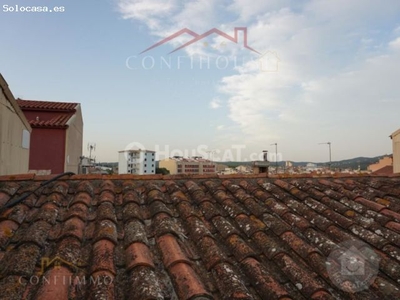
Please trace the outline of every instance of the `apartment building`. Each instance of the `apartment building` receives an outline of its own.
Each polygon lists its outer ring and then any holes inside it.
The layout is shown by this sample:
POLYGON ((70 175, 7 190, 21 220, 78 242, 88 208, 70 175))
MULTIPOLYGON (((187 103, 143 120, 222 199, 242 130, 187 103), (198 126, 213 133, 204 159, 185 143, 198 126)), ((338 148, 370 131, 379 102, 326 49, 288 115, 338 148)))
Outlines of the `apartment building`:
POLYGON ((142 175, 155 174, 156 167, 155 156, 156 151, 144 150, 140 149, 138 150, 127 150, 119 151, 119 155, 118 172, 120 174, 131 174, 142 175))
POLYGON ((376 163, 372 164, 367 167, 367 170, 373 173, 385 167, 392 166, 393 166, 393 157, 391 156, 386 156, 382 158, 376 163))
POLYGON ((197 156, 189 158, 184 158, 180 156, 174 156, 174 157, 162 160, 161 159, 159 164, 160 168, 165 168, 169 170, 171 175, 176 174, 212 174, 216 173, 216 164, 209 160, 197 156))
POLYGON ((396 131, 390 136, 392 140, 393 146, 393 173, 400 173, 400 129, 396 131))

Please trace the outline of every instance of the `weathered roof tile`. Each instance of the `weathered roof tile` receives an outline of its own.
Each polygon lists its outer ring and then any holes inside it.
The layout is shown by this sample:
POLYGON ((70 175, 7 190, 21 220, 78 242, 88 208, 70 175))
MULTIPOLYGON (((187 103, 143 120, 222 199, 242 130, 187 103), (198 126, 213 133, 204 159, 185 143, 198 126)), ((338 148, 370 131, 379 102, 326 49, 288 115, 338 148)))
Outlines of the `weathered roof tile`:
MULTIPOLYGON (((258 178, 175 178, 171 176, 166 181, 162 176, 150 177, 98 177, 77 177, 57 181, 39 190, 17 205, 0 212, 0 296, 9 299, 129 299, 183 299, 187 300, 226 299, 389 299, 397 296, 400 285, 400 200, 399 196, 400 178, 355 177, 351 179, 313 178, 278 179, 258 178), (326 262, 330 256, 337 258, 344 253, 343 242, 352 243, 362 242, 380 257, 378 275, 366 290, 351 295, 333 283, 326 262), (43 266, 44 275, 48 280, 61 277, 72 280, 66 284, 33 285, 29 279, 39 273, 43 259, 50 264, 43 266), (95 281, 90 284, 81 284, 82 277, 95 281), (60 266, 52 265, 56 260, 60 266)), ((42 182, 33 175, 0 181, 0 207, 23 193, 33 191, 42 182)), ((367 265, 366 272, 372 271, 371 265, 367 265)))

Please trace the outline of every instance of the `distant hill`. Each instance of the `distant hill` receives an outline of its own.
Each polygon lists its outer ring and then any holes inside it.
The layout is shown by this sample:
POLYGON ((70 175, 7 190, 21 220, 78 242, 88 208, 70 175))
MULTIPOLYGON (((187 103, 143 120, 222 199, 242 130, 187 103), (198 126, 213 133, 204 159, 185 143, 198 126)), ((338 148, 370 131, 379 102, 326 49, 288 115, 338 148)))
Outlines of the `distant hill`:
MULTIPOLYGON (((359 165, 361 170, 366 170, 369 165, 378 162, 382 158, 389 155, 383 155, 369 158, 367 157, 360 157, 349 159, 338 161, 332 161, 332 168, 347 169, 349 168, 354 169, 358 169, 359 165)), ((216 161, 215 163, 227 165, 228 167, 235 168, 241 165, 251 165, 251 162, 247 161, 234 161, 222 162, 216 161)), ((101 163, 102 166, 114 167, 118 166, 118 162, 109 162, 105 163, 101 163)), ((309 162, 298 162, 290 161, 295 167, 300 166, 306 166, 309 162)), ((314 163, 319 167, 329 166, 327 161, 323 163, 314 163)), ((286 161, 278 162, 278 166, 283 167, 286 161)), ((159 162, 156 160, 156 167, 158 167, 159 162)), ((275 164, 274 162, 271 162, 271 166, 275 164)))
MULTIPOLYGON (((338 161, 332 161, 332 168, 347 169, 347 168, 356 169, 360 166, 360 170, 366 170, 369 165, 378 162, 382 158, 388 155, 383 155, 369 158, 367 157, 360 157, 349 159, 338 161)), ((252 162, 242 162, 231 161, 227 162, 216 162, 227 165, 230 167, 234 168, 240 165, 250 165, 252 162)), ((309 162, 297 162, 291 161, 294 167, 301 166, 306 166, 309 162)), ((325 162, 323 163, 314 163, 319 167, 329 166, 329 162, 325 162)), ((278 162, 278 164, 281 168, 285 165, 285 161, 278 162)), ((271 164, 273 165, 276 163, 272 162, 271 164)))

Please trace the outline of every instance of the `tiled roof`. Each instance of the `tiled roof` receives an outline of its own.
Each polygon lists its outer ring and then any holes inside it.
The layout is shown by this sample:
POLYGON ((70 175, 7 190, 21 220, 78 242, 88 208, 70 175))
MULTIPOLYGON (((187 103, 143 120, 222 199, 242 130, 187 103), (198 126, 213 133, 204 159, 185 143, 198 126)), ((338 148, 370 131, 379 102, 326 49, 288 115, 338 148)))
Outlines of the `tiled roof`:
POLYGON ((38 118, 27 117, 29 116, 26 114, 29 124, 34 128, 40 127, 49 128, 64 128, 68 127, 67 123, 71 118, 75 114, 78 103, 73 103, 53 102, 47 101, 25 100, 18 99, 17 101, 19 105, 24 112, 35 111, 46 112, 53 115, 45 120, 38 118))
POLYGON ((31 100, 27 100, 17 99, 17 101, 19 105, 22 109, 37 110, 56 111, 65 111, 74 112, 78 103, 57 102, 45 101, 31 100))
POLYGON ((393 174, 393 166, 386 166, 382 168, 373 172, 372 174, 377 175, 389 175, 393 174))
MULTIPOLYGON (((182 178, 151 176, 147 177, 129 176, 111 177, 74 177, 52 183, 28 197, 24 202, 0 213, 0 296, 5 299, 181 299, 189 300, 224 299, 400 299, 400 177, 314 178, 292 178, 286 179, 249 177, 226 179, 214 177, 182 178), (375 251, 380 260, 378 274, 368 289, 357 293, 346 292, 333 283, 326 264, 329 257, 338 257, 344 252, 340 245, 346 241, 363 243, 375 251)), ((0 182, 0 207, 24 193, 35 189, 43 182, 28 176, 0 182)))
POLYGON ((37 127, 67 127, 67 123, 73 115, 73 113, 62 113, 48 120, 38 120, 32 119, 34 120, 29 120, 30 125, 34 128, 37 127))

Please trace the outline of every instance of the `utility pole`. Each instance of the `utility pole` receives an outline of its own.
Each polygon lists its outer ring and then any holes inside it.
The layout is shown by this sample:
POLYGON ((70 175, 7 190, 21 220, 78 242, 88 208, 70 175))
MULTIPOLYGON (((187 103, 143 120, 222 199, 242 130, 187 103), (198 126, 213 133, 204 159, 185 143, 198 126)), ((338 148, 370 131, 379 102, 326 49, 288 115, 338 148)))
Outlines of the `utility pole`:
POLYGON ((326 142, 324 143, 319 143, 321 146, 321 144, 325 144, 329 146, 329 170, 331 170, 332 159, 331 156, 331 142, 326 142))
POLYGON ((275 160, 276 164, 275 162, 276 170, 276 174, 278 174, 278 149, 277 151, 278 147, 277 148, 278 144, 276 143, 272 143, 274 144, 270 144, 272 145, 270 146, 275 145, 275 151, 276 155, 275 160))

